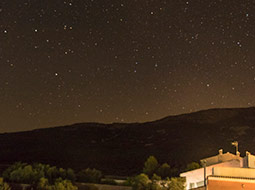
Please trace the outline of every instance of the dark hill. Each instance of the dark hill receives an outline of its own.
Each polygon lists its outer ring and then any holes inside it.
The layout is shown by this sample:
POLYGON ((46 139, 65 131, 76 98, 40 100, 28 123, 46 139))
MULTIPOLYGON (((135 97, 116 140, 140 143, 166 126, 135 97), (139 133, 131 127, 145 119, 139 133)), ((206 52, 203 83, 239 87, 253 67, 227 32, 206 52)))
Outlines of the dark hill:
POLYGON ((250 108, 222 109, 214 109, 187 114, 167 117, 153 122, 125 124, 116 123, 112 124, 84 123, 69 126, 41 129, 24 132, 0 134, 0 162, 4 164, 19 161, 34 162, 34 161, 52 164, 65 167, 71 167, 75 169, 80 169, 88 167, 94 167, 102 170, 107 174, 113 174, 124 175, 133 174, 141 171, 144 162, 149 155, 153 155, 157 157, 160 162, 168 162, 171 166, 180 167, 192 161, 198 161, 202 158, 217 154, 219 148, 223 148, 228 151, 234 152, 234 147, 231 146, 231 141, 238 140, 240 145, 241 155, 247 150, 255 153, 255 107, 250 108))

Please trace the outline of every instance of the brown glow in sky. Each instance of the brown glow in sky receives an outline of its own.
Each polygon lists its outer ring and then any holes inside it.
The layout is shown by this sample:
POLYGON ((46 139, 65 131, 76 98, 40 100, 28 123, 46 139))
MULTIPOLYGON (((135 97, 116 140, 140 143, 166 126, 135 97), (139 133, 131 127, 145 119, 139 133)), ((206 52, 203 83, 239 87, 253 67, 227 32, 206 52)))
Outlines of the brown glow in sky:
POLYGON ((113 0, 109 1, 97 0, 14 0, 10 1, 1 0, 0 7, 0 132, 26 130, 30 129, 90 121, 101 122, 137 122, 153 120, 169 115, 182 113, 217 107, 246 107, 255 105, 254 95, 255 91, 255 5, 253 1, 247 0, 226 1, 222 0, 171 1, 157 0, 113 0))

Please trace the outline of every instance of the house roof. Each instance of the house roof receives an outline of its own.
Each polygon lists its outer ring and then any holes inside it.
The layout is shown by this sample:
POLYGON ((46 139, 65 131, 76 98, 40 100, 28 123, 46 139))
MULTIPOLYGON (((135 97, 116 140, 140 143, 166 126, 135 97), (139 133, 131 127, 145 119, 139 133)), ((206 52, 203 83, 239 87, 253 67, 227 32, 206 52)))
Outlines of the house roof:
POLYGON ((218 155, 202 159, 201 161, 200 159, 201 163, 205 162, 206 164, 206 166, 208 166, 224 162, 237 159, 237 160, 241 160, 243 158, 239 156, 241 155, 237 155, 227 152, 228 153, 224 153, 220 152, 218 155))

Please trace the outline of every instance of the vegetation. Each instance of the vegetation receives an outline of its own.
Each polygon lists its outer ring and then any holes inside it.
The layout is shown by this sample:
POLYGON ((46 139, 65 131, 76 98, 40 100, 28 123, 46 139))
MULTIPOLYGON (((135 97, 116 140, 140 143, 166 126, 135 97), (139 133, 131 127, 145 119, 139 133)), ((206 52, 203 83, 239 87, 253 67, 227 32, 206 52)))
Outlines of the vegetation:
POLYGON ((77 175, 77 180, 80 182, 98 183, 100 183, 102 178, 102 172, 98 170, 97 171, 94 167, 93 169, 87 168, 87 169, 80 171, 77 175))
POLYGON ((40 178, 40 180, 37 186, 38 189, 41 190, 75 190, 79 189, 70 182, 72 181, 67 180, 63 180, 60 178, 55 181, 54 184, 50 184, 48 180, 49 179, 44 178, 40 178))
POLYGON ((0 190, 10 190, 11 189, 9 185, 8 184, 4 182, 3 178, 0 178, 0 190))
POLYGON ((156 174, 162 177, 160 178, 166 179, 164 178, 170 177, 173 173, 173 171, 170 166, 166 163, 165 163, 161 165, 158 169, 156 173, 158 173, 156 174))
MULTIPOLYGON (((30 165, 25 163, 18 162, 9 167, 6 171, 3 172, 3 177, 2 182, 0 178, 0 190, 11 190, 7 183, 4 183, 4 180, 8 182, 17 183, 30 184, 34 187, 39 190, 77 190, 77 187, 73 185, 74 181, 89 183, 99 183, 106 184, 117 185, 118 183, 112 179, 102 179, 102 172, 94 168, 92 169, 88 168, 80 171, 76 175, 72 169, 68 169, 58 168, 57 167, 44 164, 34 164, 30 165)), ((122 185, 132 186, 133 190, 184 190, 184 182, 182 178, 170 178, 173 173, 173 169, 166 163, 160 165, 157 160, 154 156, 150 156, 144 163, 143 173, 140 174, 134 177, 131 177, 124 183, 122 185)), ((189 168, 193 168, 198 167, 196 163, 192 163, 186 167, 189 168)), ((94 185, 93 188, 87 187, 89 189, 98 189, 94 185)))
MULTIPOLYGON (((185 180, 182 178, 168 178, 177 170, 171 168, 167 163, 160 165, 157 160, 154 156, 150 156, 146 161, 144 164, 143 173, 140 174, 134 177, 127 180, 127 183, 131 186, 132 186, 133 190, 184 190, 184 186, 185 180)), ((197 165, 193 164, 190 166, 194 167, 197 165)))
POLYGON ((157 160, 154 156, 149 156, 151 157, 148 157, 144 164, 143 173, 147 175, 151 178, 154 174, 158 175, 159 176, 163 179, 166 179, 168 177, 176 176, 176 175, 178 172, 179 171, 175 168, 171 168, 169 164, 165 163, 161 165, 159 164, 157 160))
POLYGON ((189 171, 201 168, 201 165, 200 164, 196 162, 192 162, 192 163, 187 164, 186 170, 184 171, 189 171))
POLYGON ((133 188, 133 190, 145 190, 149 189, 149 185, 151 181, 150 180, 148 176, 146 174, 142 173, 142 174, 135 176, 130 182, 132 183, 130 184, 133 188))
POLYGON ((184 186, 185 180, 184 178, 171 178, 170 180, 168 189, 171 190, 184 190, 184 186))
POLYGON ((52 167, 48 165, 42 164, 37 164, 29 165, 25 163, 22 163, 18 162, 9 167, 8 169, 3 172, 3 179, 9 182, 16 183, 30 184, 39 188, 37 189, 48 190, 74 190, 78 189, 76 187, 72 185, 72 182, 76 179, 74 171, 72 169, 68 169, 66 170, 62 168, 52 167))
POLYGON ((154 173, 151 179, 153 181, 157 181, 161 180, 161 177, 154 173))
POLYGON ((66 179, 72 181, 76 180, 75 179, 75 175, 73 170, 72 169, 68 169, 66 170, 62 168, 52 167, 48 165, 42 164, 37 164, 29 165, 25 163, 22 163, 18 162, 9 167, 8 169, 3 172, 3 179, 9 182, 19 183, 28 184, 37 184, 40 180, 42 178, 46 178, 52 185, 55 181, 55 180, 60 178, 64 180, 66 179))
MULTIPOLYGON (((76 175, 72 169, 68 169, 58 168, 56 166, 52 166, 44 164, 34 164, 30 165, 25 163, 17 162, 9 167, 8 169, 3 172, 3 178, 5 181, 13 183, 30 184, 37 189, 42 190, 77 190, 77 187, 72 184, 76 181, 82 182, 91 183, 101 183, 102 176, 102 172, 98 170, 89 168, 82 170, 76 175)), ((0 181, 0 190, 9 190, 7 184, 0 181)), ((116 185, 117 183, 113 180, 104 180, 104 183, 116 185)), ((94 185, 92 189, 98 189, 94 185)))
POLYGON ((160 177, 155 174, 154 174, 152 179, 148 179, 150 178, 145 174, 143 173, 131 178, 129 178, 128 181, 130 186, 132 186, 132 189, 135 190, 184 190, 185 187, 184 186, 185 180, 182 178, 170 178, 172 179, 167 178, 166 180, 160 180, 160 177))
POLYGON ((149 177, 153 177, 151 176, 155 173, 159 166, 157 159, 153 156, 150 156, 146 161, 144 164, 143 173, 149 176, 149 177))

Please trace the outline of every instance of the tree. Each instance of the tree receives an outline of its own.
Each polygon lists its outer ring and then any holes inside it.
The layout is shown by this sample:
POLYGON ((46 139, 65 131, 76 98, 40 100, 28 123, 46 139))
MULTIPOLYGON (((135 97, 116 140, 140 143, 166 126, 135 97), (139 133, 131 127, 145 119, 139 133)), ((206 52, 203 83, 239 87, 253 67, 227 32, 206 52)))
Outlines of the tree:
POLYGON ((0 190, 11 190, 10 186, 2 180, 4 179, 2 178, 0 178, 0 190))
POLYGON ((47 179, 43 177, 39 180, 39 181, 37 186, 39 190, 42 189, 46 189, 47 186, 49 186, 49 182, 48 179, 47 179))
MULTIPOLYGON (((72 181, 76 180, 75 179, 75 175, 73 170, 71 169, 64 170, 63 168, 51 167, 48 165, 40 164, 36 164, 30 165, 22 163, 15 163, 15 164, 9 167, 3 174, 4 179, 10 181, 8 182, 22 183, 31 184, 35 186, 38 186, 39 189, 46 190, 76 190, 76 187, 72 185, 72 181)), ((1 190, 1 183, 0 185, 0 190, 1 190)))
POLYGON ((166 163, 165 163, 161 165, 158 169, 156 173, 157 173, 157 175, 161 176, 162 179, 165 179, 166 177, 170 177, 172 173, 171 167, 166 163))
POLYGON ((149 177, 153 177, 152 176, 156 171, 157 170, 159 165, 157 160, 154 156, 150 156, 144 164, 143 173, 147 174, 149 177))
POLYGON ((137 175, 139 176, 134 177, 133 181, 131 182, 132 184, 133 190, 145 190, 149 189, 151 181, 150 181, 149 177, 145 174, 141 173, 143 174, 137 175))
POLYGON ((54 185, 55 186, 54 190, 77 190, 79 189, 70 182, 72 181, 66 180, 62 180, 61 178, 57 180, 56 181, 54 185))
POLYGON ((22 168, 28 164, 25 163, 17 162, 15 163, 9 167, 4 171, 2 177, 3 175, 4 180, 8 180, 8 181, 10 180, 10 176, 11 172, 15 171, 13 170, 17 170, 21 168, 22 168))
POLYGON ((36 179, 34 179, 35 173, 31 165, 26 165, 26 166, 18 168, 18 169, 11 171, 10 175, 9 176, 9 180, 13 182, 20 183, 24 183, 28 184, 37 183, 36 179))
POLYGON ((22 182, 25 183, 29 184, 36 183, 38 182, 36 181, 35 180, 37 179, 34 179, 35 173, 35 172, 32 167, 31 165, 28 165, 24 167, 21 174, 22 178, 22 182))
POLYGON ((198 164, 200 163, 194 162, 191 163, 187 164, 186 171, 189 171, 194 170, 202 167, 198 164))
POLYGON ((56 180, 54 184, 50 185, 48 179, 44 178, 41 178, 37 186, 38 189, 41 190, 75 190, 79 189, 70 182, 72 181, 67 180, 63 180, 60 178, 56 180))
POLYGON ((185 189, 184 182, 185 184, 185 179, 183 178, 171 178, 170 180, 168 189, 171 190, 183 190, 185 189))
POLYGON ((58 170, 55 166, 53 167, 51 167, 46 170, 45 177, 50 181, 48 182, 53 183, 55 179, 57 179, 59 176, 60 178, 58 170))
POLYGON ((98 170, 94 169, 96 168, 92 169, 88 168, 87 169, 80 171, 77 175, 77 177, 78 181, 83 182, 99 183, 100 183, 102 176, 102 172, 98 170))
POLYGON ((74 182, 76 180, 76 176, 73 170, 69 168, 66 170, 66 178, 71 181, 74 182))
POLYGON ((148 190, 167 190, 165 189, 164 188, 160 186, 161 185, 156 182, 157 181, 152 181, 149 185, 149 186, 148 190))
POLYGON ((161 180, 161 177, 154 173, 151 179, 153 181, 157 181, 161 180))
POLYGON ((151 179, 151 183, 149 185, 149 189, 152 190, 162 190, 161 185, 160 187, 160 183, 158 183, 161 179, 161 177, 154 173, 151 179))

